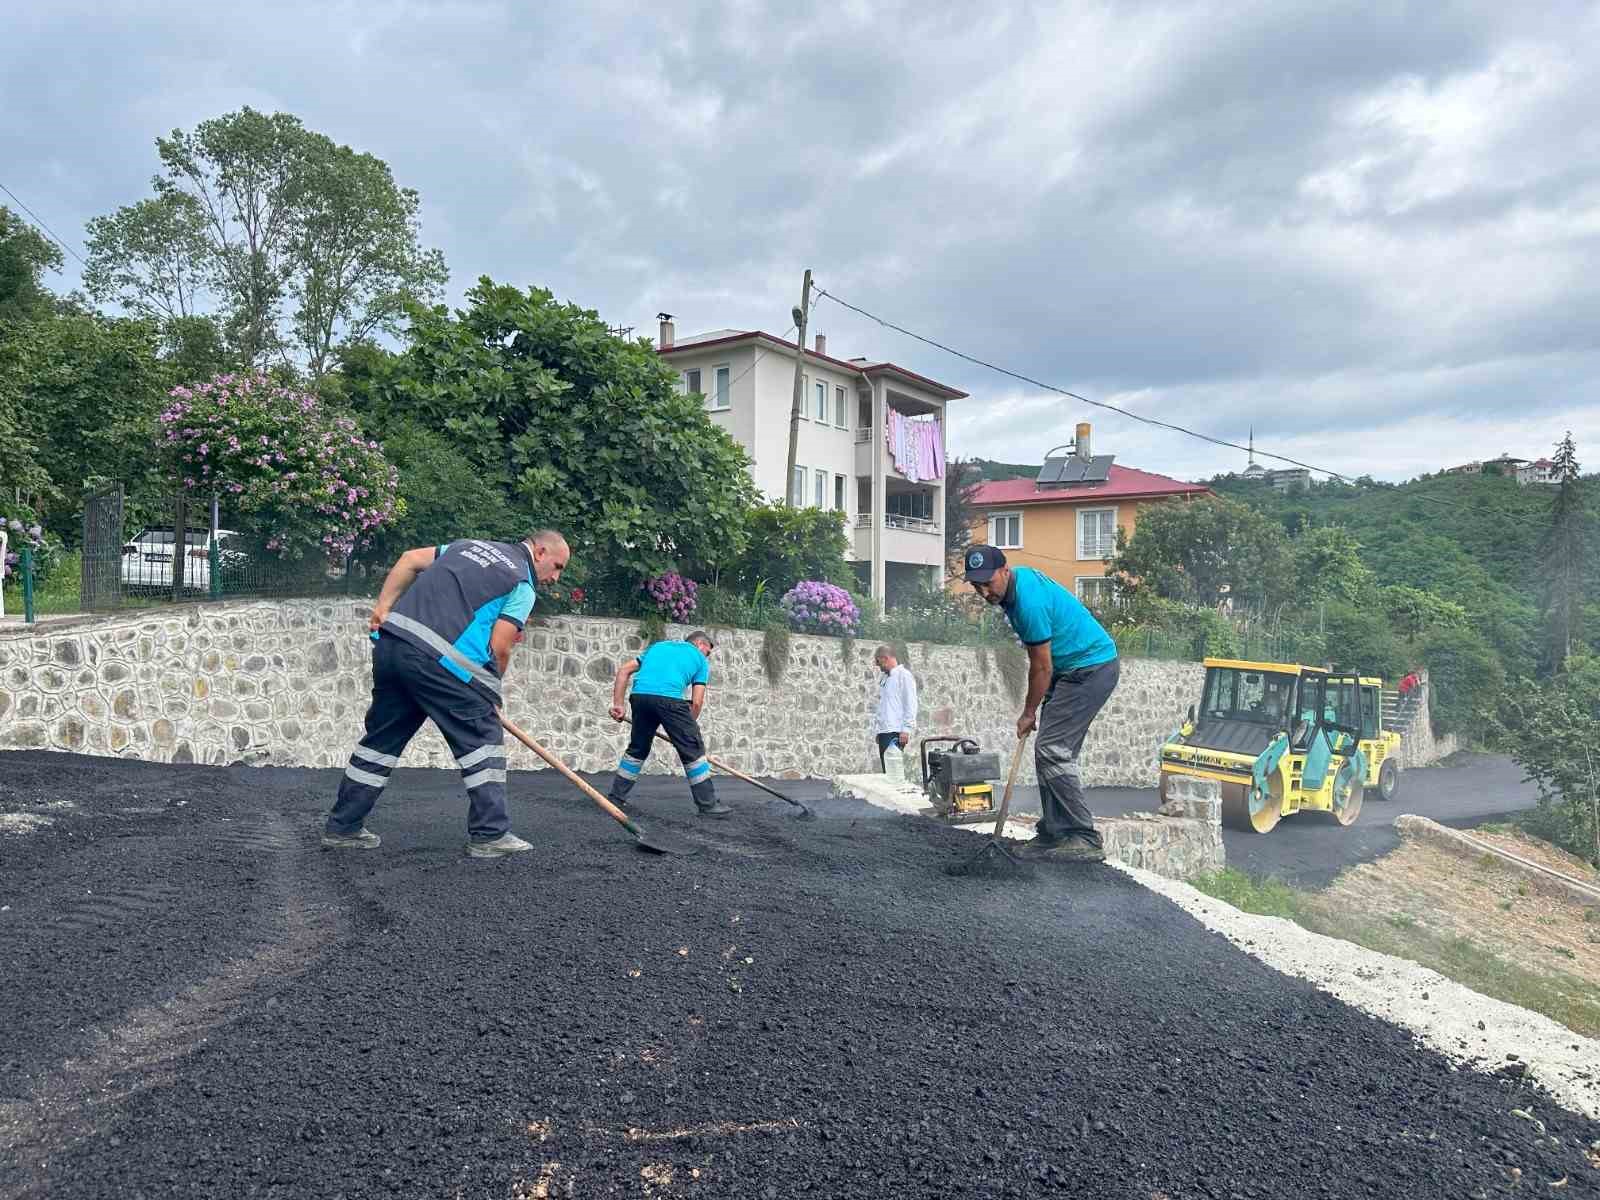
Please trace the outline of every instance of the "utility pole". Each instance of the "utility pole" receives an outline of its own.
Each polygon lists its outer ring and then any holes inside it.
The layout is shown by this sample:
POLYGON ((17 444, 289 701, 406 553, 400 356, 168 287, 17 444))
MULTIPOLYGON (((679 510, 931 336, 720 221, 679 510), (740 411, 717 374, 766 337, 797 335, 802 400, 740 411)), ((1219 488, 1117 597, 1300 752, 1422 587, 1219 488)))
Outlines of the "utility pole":
POLYGON ((789 430, 785 492, 790 507, 802 507, 804 488, 796 490, 794 481, 797 453, 798 428, 803 401, 803 373, 806 349, 807 319, 812 281, 811 269, 806 269, 804 273, 801 304, 791 312, 797 331, 797 352, 793 381, 793 391, 789 430))

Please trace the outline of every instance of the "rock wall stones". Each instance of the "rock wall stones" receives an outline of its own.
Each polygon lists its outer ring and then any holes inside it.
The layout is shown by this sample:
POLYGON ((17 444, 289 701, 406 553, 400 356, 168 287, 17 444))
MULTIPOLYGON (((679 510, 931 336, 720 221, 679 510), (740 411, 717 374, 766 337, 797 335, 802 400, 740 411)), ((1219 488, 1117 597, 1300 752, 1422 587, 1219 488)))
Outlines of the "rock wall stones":
MULTIPOLYGON (((365 634, 367 602, 306 600, 185 606, 0 634, 0 748, 39 747, 164 761, 342 766, 360 733, 370 686, 370 644, 365 634)), ((761 669, 761 633, 719 629, 704 727, 712 752, 744 771, 767 776, 820 778, 877 768, 872 725, 878 679, 869 644, 795 635, 788 666, 774 686, 761 669)), ((581 771, 609 771, 625 745, 625 731, 605 715, 616 664, 642 649, 635 622, 559 616, 530 625, 507 674, 506 711, 519 725, 581 771)), ((1203 672, 1198 664, 1127 659, 1115 694, 1092 729, 1082 757, 1085 780, 1094 785, 1153 786, 1157 747, 1197 696, 1203 672)), ((1009 756, 1019 702, 1007 687, 996 652, 912 643, 907 660, 920 686, 920 736, 959 732, 1009 756)), ((443 739, 429 725, 408 750, 403 765, 453 767, 443 739)), ((650 770, 680 770, 665 746, 651 759, 650 770)), ((512 767, 539 766, 532 753, 512 744, 512 767)), ((1034 782, 1030 754, 1019 780, 1034 782)))
POLYGON ((1455 734, 1434 732, 1431 719, 1431 685, 1425 678, 1416 705, 1407 712, 1407 725, 1402 731, 1402 744, 1396 756, 1403 770, 1430 765, 1456 752, 1459 748, 1459 741, 1455 734))
POLYGON ((1222 869, 1226 862, 1222 835, 1220 786, 1216 781, 1191 778, 1175 778, 1169 786, 1169 798, 1162 812, 1133 812, 1120 817, 1096 819, 1095 823, 1102 836, 1107 858, 1175 879, 1189 879, 1199 874, 1222 869))

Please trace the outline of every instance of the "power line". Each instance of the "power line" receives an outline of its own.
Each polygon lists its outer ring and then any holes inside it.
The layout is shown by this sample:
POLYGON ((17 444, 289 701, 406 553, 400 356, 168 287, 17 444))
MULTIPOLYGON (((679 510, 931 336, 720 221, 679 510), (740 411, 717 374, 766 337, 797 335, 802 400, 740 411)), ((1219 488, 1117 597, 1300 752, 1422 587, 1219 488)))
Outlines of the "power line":
POLYGON ((32 220, 35 225, 85 267, 89 266, 80 254, 58 236, 13 192, 1 181, 0 188, 17 203, 32 220))
MULTIPOLYGON (((1109 411, 1138 422, 1176 432, 1217 446, 1239 450, 1284 462, 1318 473, 1352 486, 1359 486, 1357 481, 1341 473, 1282 455, 1234 443, 1176 424, 1129 411, 1109 403, 1095 400, 977 357, 915 332, 842 299, 819 286, 816 290, 818 298, 826 297, 835 303, 880 325, 966 361, 1039 388, 1076 400, 1089 406, 1109 411)), ((1444 498, 1418 494, 1415 499, 1457 507, 1456 502, 1444 498)), ((1536 519, 1533 515, 1515 514, 1519 518, 1531 521, 1536 519)), ((1502 513, 1502 517, 1513 517, 1511 513, 1502 513)))

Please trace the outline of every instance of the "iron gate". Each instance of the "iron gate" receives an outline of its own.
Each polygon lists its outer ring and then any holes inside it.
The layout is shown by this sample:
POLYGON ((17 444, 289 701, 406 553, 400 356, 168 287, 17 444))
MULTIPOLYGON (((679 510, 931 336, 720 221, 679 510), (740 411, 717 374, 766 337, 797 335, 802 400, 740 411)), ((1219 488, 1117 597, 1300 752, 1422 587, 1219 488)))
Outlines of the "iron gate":
POLYGON ((124 500, 123 488, 119 485, 86 497, 83 521, 83 542, 80 583, 80 608, 86 612, 109 611, 122 607, 122 583, 124 500))

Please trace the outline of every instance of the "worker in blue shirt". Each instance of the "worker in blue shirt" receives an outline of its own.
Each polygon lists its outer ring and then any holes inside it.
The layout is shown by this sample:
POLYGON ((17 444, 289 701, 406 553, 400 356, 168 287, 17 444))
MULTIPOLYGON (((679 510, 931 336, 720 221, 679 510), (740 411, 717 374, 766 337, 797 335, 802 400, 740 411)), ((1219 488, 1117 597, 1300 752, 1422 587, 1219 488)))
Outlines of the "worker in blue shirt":
POLYGON ((1104 861, 1103 845, 1084 796, 1078 758, 1090 724, 1111 695, 1119 679, 1119 657, 1114 642, 1086 607, 1062 585, 1028 566, 1010 567, 1002 551, 992 545, 977 545, 966 551, 965 578, 988 604, 1000 606, 1029 654, 1028 690, 1016 728, 1019 739, 1036 729, 1035 762, 1040 792, 1041 816, 1035 837, 1024 850, 1031 855, 1062 861, 1104 861))
POLYGON ((733 811, 717 799, 698 721, 703 708, 709 679, 709 656, 715 645, 706 633, 698 630, 682 641, 656 641, 640 656, 622 665, 615 675, 610 717, 621 723, 629 718, 622 704, 631 678, 631 741, 620 760, 608 798, 623 807, 651 752, 658 728, 664 730, 683 764, 698 814, 722 819, 733 811))
POLYGON ((425 721, 431 719, 443 735, 462 774, 469 801, 467 851, 472 857, 491 858, 531 849, 530 844, 510 833, 505 800, 506 762, 498 713, 502 681, 513 646, 534 606, 536 585, 556 582, 569 561, 570 549, 561 533, 546 529, 514 544, 473 539, 407 550, 388 573, 368 620, 372 649, 373 690, 362 739, 353 752, 321 842, 329 849, 372 849, 381 839, 363 826, 408 743, 425 721))

